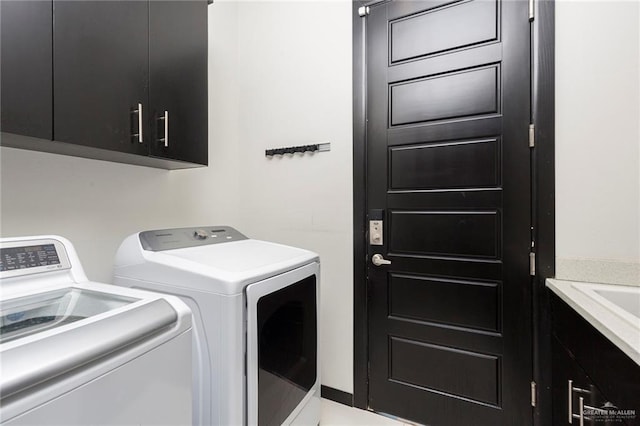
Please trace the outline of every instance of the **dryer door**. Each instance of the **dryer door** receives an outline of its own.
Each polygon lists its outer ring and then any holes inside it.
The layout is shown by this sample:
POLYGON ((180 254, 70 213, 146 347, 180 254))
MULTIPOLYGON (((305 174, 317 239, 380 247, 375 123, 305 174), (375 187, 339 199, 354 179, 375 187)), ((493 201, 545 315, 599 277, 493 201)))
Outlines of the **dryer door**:
POLYGON ((246 290, 247 305, 247 424, 259 426, 289 424, 305 406, 310 398, 316 397, 318 384, 318 302, 319 264, 313 263, 286 273, 248 286, 246 290))

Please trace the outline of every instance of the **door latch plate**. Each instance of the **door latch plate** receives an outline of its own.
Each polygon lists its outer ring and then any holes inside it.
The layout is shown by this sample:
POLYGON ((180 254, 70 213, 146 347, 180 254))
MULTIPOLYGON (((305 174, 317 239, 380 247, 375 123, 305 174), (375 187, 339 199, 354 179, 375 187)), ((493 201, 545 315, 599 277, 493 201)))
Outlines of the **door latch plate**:
POLYGON ((379 246, 383 245, 383 220, 369 220, 369 244, 379 246))

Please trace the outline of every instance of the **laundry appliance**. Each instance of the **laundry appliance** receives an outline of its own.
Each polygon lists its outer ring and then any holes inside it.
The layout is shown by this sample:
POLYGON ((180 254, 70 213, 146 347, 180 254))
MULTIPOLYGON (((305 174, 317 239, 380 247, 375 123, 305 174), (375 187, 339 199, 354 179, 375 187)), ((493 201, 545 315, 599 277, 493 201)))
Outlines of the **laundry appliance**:
POLYGON ((194 346, 194 425, 276 425, 285 424, 318 425, 320 413, 320 395, 318 349, 319 255, 306 250, 248 238, 233 228, 225 226, 206 226, 195 228, 166 229, 140 232, 128 237, 119 248, 115 261, 114 284, 128 287, 151 290, 178 296, 184 300, 193 312, 194 346))
POLYGON ((186 304, 176 297, 92 282, 87 279, 75 250, 69 241, 59 236, 0 238, 0 423, 4 425, 62 425, 66 426, 192 424, 191 350, 192 346, 191 314, 186 304))

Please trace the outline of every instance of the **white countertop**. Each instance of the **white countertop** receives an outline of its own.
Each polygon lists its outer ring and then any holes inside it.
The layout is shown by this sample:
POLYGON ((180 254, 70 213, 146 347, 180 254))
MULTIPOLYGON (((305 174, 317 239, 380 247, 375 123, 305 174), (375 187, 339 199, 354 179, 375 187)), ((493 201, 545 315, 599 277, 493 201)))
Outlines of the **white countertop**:
POLYGON ((638 297, 639 288, 616 285, 598 284, 551 279, 547 279, 546 284, 554 293, 564 301, 640 366, 640 319, 600 296, 596 292, 600 290, 620 292, 628 291, 630 297, 638 297))

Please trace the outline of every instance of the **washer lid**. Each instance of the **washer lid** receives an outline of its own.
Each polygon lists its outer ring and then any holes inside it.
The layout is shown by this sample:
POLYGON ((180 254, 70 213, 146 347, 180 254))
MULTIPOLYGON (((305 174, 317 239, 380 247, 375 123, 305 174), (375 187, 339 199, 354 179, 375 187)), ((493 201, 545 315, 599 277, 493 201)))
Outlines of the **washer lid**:
POLYGON ((108 311, 126 306, 140 300, 135 298, 72 287, 68 287, 11 299, 0 301, 0 344, 63 326, 71 323, 102 314, 108 311))
POLYGON ((148 300, 123 297, 116 294, 106 294, 84 289, 71 288, 3 301, 0 306, 3 325, 2 335, 8 339, 0 344, 1 365, 0 400, 64 374, 115 353, 119 350, 158 336, 163 331, 170 337, 177 335, 178 313, 168 301, 160 297, 148 300))
POLYGON ((307 250, 265 241, 246 239, 227 243, 177 249, 158 252, 144 251, 144 257, 152 263, 168 267, 172 270, 179 270, 183 272, 176 275, 166 271, 161 276, 137 278, 154 280, 183 287, 198 288, 215 293, 236 294, 242 292, 246 285, 292 270, 304 265, 318 260, 317 254, 307 250), (203 282, 196 279, 186 279, 185 273, 207 278, 203 282))
POLYGON ((165 253, 209 266, 222 271, 240 274, 248 273, 252 274, 266 268, 279 270, 286 265, 297 264, 301 261, 305 263, 314 258, 315 254, 306 250, 264 241, 248 239, 222 245, 213 245, 173 250, 165 253))

